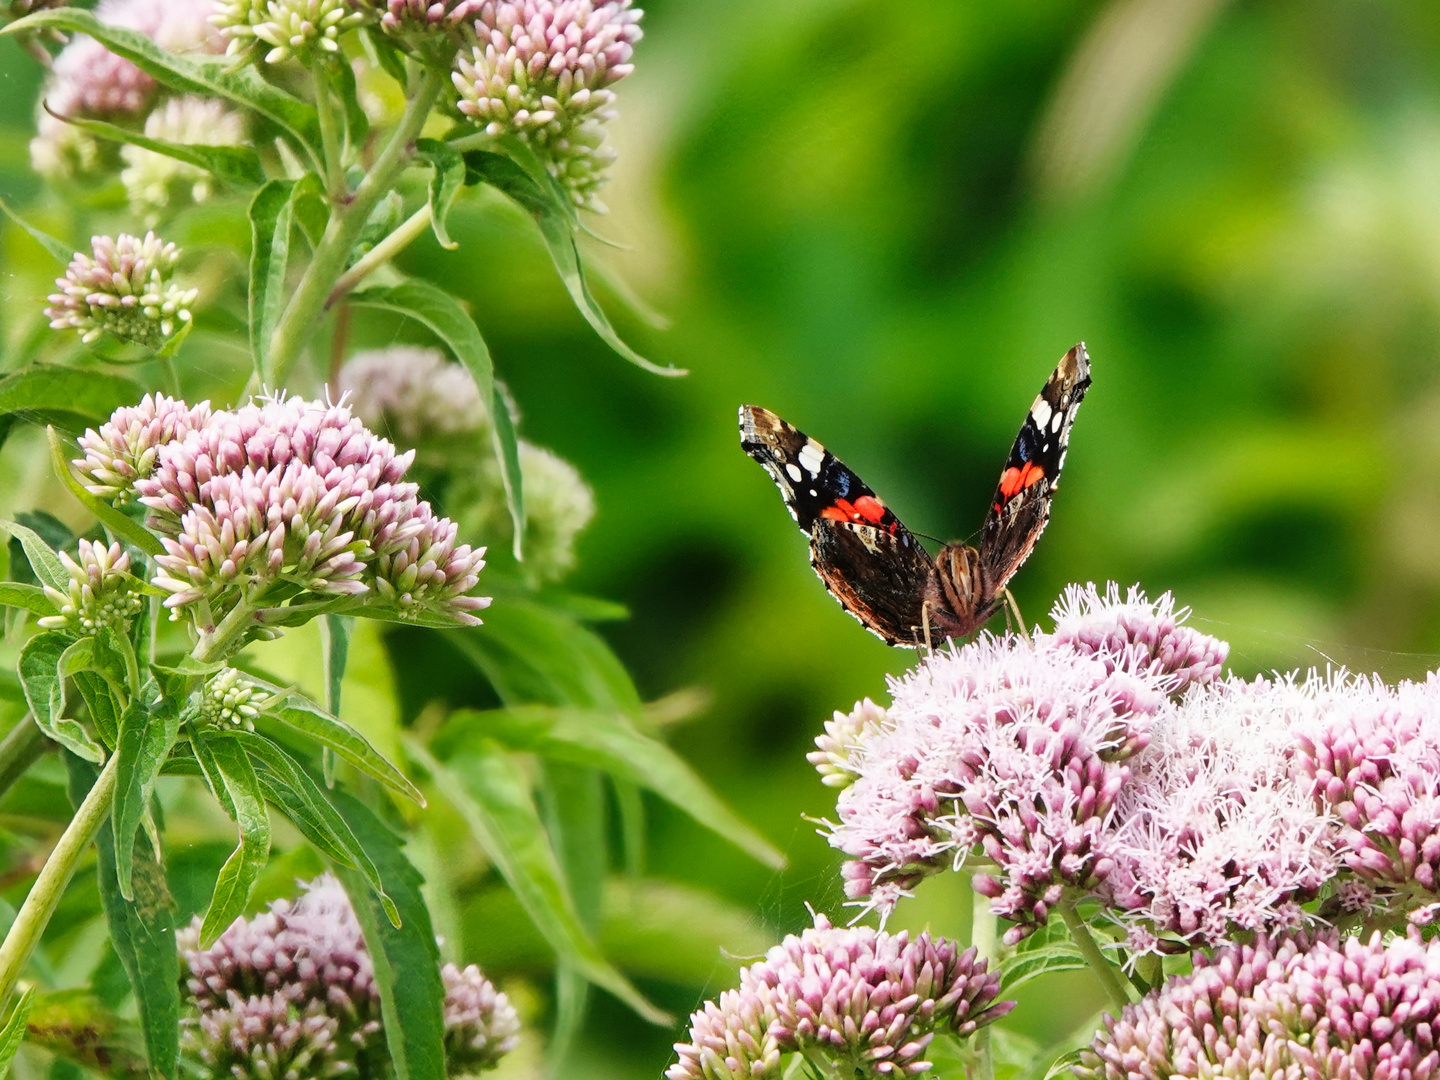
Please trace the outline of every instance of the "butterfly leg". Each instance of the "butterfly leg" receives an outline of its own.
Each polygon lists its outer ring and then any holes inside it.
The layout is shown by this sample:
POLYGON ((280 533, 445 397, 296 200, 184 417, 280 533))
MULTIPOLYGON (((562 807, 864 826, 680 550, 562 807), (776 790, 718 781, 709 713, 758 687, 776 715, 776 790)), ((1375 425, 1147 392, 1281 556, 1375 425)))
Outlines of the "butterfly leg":
POLYGON ((927 600, 922 602, 922 620, 927 658, 933 654, 933 650, 928 613, 929 601, 927 600))
POLYGON ((1007 588, 1003 590, 1007 607, 1007 616, 1013 616, 1019 634, 1027 644, 1033 644, 1027 629, 1016 599, 1012 591, 1007 588))

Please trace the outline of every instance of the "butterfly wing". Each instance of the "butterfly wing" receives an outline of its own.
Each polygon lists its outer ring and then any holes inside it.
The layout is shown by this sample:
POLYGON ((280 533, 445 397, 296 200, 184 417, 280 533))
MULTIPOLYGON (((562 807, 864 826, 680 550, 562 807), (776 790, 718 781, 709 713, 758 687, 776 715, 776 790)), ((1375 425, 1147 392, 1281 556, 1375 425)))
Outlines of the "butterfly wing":
POLYGON ((939 597, 934 563, 917 540, 859 477, 816 441, 767 410, 747 405, 740 408, 741 447, 770 473, 798 526, 811 539, 811 563, 827 588, 854 617, 889 644, 913 645, 923 638, 924 604, 939 597))
POLYGON ((1069 435, 1079 406, 1091 382, 1089 359, 1083 342, 1068 350, 1032 405, 1011 450, 983 527, 979 547, 982 576, 986 590, 992 597, 1000 592, 1029 556, 1048 520, 1050 505, 1064 463, 1069 435))

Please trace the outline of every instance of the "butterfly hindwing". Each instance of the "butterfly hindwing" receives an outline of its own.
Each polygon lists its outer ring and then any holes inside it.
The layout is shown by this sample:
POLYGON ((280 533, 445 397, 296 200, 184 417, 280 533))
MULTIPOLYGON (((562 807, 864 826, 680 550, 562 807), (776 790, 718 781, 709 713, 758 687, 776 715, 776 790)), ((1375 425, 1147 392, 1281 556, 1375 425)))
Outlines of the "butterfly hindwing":
POLYGON ((852 615, 889 645, 915 646, 925 640, 926 603, 931 604, 930 622, 934 623, 939 589, 934 562, 912 535, 902 529, 895 532, 873 525, 818 518, 811 539, 811 563, 827 588, 852 615))
POLYGON ((1091 382, 1089 359, 1083 342, 1068 350, 1032 405, 1012 447, 983 526, 979 548, 983 575, 988 591, 998 593, 1029 556, 1048 520, 1050 505, 1064 463, 1069 435, 1079 406, 1091 382))

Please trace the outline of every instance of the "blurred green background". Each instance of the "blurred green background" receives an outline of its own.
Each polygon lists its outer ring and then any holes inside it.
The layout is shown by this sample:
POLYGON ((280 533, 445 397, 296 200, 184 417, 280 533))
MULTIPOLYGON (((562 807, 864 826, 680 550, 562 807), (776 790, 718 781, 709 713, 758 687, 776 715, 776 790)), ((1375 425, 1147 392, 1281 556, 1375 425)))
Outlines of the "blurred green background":
MULTIPOLYGON (((571 586, 627 604, 631 619, 602 628, 649 698, 698 690, 710 704, 671 738, 717 789, 789 854, 790 868, 774 874, 663 806, 651 803, 650 875, 721 896, 744 914, 671 893, 697 925, 732 925, 740 954, 809 922, 804 904, 842 916, 837 859, 810 822, 835 808, 803 757, 830 711, 874 695, 915 659, 866 635, 824 593, 768 478, 737 449, 734 411, 742 401, 769 406, 828 444, 916 530, 947 539, 974 533, 1025 408, 1064 349, 1084 338, 1095 370, 1049 530, 1015 587, 1028 620, 1041 620, 1064 583, 1112 580, 1176 594, 1201 628, 1229 640, 1238 673, 1334 663, 1392 678, 1422 675, 1440 654, 1440 364, 1440 7, 1382 0, 1042 0, 1021 4, 942 0, 901 5, 807 0, 653 0, 613 134, 621 155, 596 232, 624 246, 590 251, 672 322, 662 333, 620 316, 620 331, 650 356, 691 370, 679 381, 645 375, 609 353, 575 314, 525 219, 490 199, 464 206, 454 219, 457 253, 424 240, 405 257, 408 269, 440 276, 469 299, 525 416, 526 436, 574 461, 595 487, 599 510, 571 586)), ((563 1071, 566 1077, 655 1078, 668 1063, 672 1038, 598 994, 587 1035, 563 1071)), ((7 43, 0 54, 1 194, 27 201, 38 193, 25 159, 37 77, 32 63, 7 43)), ((729 984, 733 969, 704 956, 629 964, 656 1000, 681 1014, 729 984)), ((1043 1041, 1062 1038, 1099 1002, 1079 975, 1035 987, 1009 1026, 1043 1041)), ((895 924, 964 931, 965 895, 940 878, 899 911, 895 924)), ((425 704, 401 670, 407 717, 425 704)), ((7 261, 5 291, 33 277, 7 261)), ((485 909, 465 931, 484 938, 485 909)))

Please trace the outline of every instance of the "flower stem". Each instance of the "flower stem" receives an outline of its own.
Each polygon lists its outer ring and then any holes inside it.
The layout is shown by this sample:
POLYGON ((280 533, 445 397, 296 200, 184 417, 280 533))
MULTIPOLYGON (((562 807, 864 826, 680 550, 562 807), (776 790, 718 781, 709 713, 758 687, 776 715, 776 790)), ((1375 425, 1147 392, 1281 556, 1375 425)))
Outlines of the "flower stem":
POLYGON ((36 723, 32 714, 27 712, 0 743, 0 796, 4 795, 10 788, 51 745, 36 723))
POLYGON ((326 302, 327 309, 357 286, 364 278, 397 255, 429 228, 431 221, 431 208, 428 202, 353 264, 337 281, 326 302))
POLYGON ((258 606, 249 600, 240 600, 224 617, 218 625, 201 633, 200 638, 191 654, 193 659, 203 664, 223 659, 228 655, 253 620, 258 606))
POLYGON ((0 949, 0 1005, 7 1001, 73 875, 79 860, 110 813, 116 782, 118 755, 112 754, 39 874, 0 949))
POLYGON ((274 331, 269 352, 268 371, 260 372, 261 381, 276 387, 283 386, 300 352, 312 334, 336 281, 343 274, 352 251, 374 207, 393 187, 413 154, 413 142, 418 136, 444 84, 445 74, 427 66, 414 77, 413 92, 398 126, 348 203, 334 205, 328 226, 274 331))
POLYGON ((1057 906, 1074 943, 1100 982, 1107 995, 1119 1010, 1132 1003, 1124 981, 1115 967, 1103 954, 1087 926, 1076 910, 1073 900, 1065 899, 1057 906))
POLYGON ((345 186, 341 131, 342 123, 335 94, 331 85, 324 61, 317 61, 311 68, 315 89, 316 103, 321 135, 325 169, 325 187, 332 204, 338 204, 346 193, 345 186))

